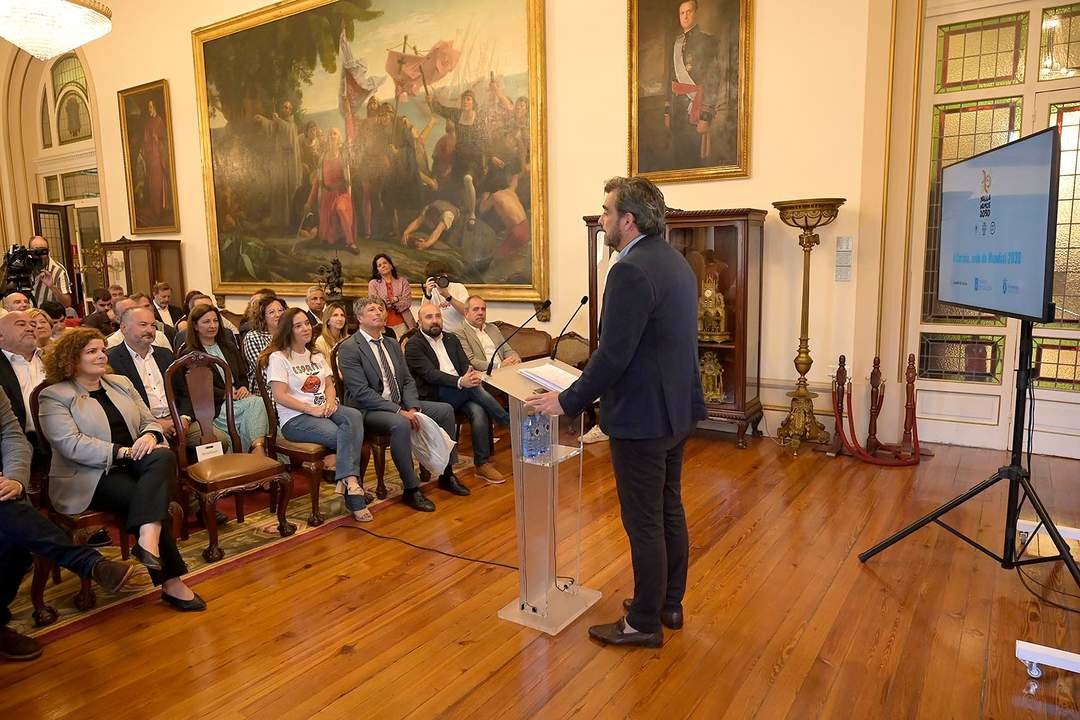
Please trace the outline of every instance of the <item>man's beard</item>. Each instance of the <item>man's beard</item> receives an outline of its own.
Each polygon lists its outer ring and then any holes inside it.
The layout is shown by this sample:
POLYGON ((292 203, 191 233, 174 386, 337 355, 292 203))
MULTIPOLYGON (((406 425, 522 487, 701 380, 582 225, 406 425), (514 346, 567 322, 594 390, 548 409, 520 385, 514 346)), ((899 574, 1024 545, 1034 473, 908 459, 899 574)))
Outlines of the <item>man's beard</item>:
POLYGON ((610 248, 616 251, 621 240, 621 234, 618 228, 615 228, 611 233, 605 232, 605 244, 610 248))
POLYGON ((423 332, 434 339, 436 339, 441 335, 442 331, 442 327, 434 325, 424 330, 423 332))

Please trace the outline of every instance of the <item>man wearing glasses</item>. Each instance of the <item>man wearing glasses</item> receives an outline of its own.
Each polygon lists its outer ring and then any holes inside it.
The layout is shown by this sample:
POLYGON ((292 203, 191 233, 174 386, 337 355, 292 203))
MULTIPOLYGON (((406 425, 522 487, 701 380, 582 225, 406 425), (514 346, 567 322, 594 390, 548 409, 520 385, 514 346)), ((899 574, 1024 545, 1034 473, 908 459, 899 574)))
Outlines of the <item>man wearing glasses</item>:
POLYGON ((43 250, 42 258, 48 258, 48 263, 35 280, 32 289, 35 307, 40 307, 46 300, 53 300, 60 303, 65 307, 71 307, 71 287, 69 277, 66 269, 49 255, 49 245, 47 240, 40 235, 36 235, 29 240, 30 251, 43 250))

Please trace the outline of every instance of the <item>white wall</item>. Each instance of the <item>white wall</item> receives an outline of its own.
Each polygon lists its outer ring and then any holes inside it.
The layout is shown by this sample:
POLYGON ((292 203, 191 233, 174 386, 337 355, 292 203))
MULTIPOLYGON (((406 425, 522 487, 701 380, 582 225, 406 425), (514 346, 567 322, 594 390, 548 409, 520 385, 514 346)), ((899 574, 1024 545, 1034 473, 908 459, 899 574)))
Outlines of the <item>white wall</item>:
MULTIPOLYGON (((852 354, 857 284, 833 282, 833 252, 837 235, 855 236, 857 258, 862 244, 877 242, 875 237, 858 238, 864 144, 869 0, 755 0, 751 178, 740 180, 665 185, 668 205, 685 209, 755 207, 771 210, 771 201, 833 195, 849 199, 836 221, 822 232, 822 244, 813 254, 811 345, 816 362, 810 379, 824 383, 838 353, 852 354)), ((547 0, 548 139, 551 293, 554 303, 549 332, 557 332, 574 302, 587 290, 586 239, 581 216, 598 212, 605 178, 627 172, 626 0, 547 0)), ((264 6, 263 0, 186 0, 180 3, 147 3, 142 0, 112 0, 114 31, 82 50, 96 97, 105 240, 130 235, 116 94, 117 90, 165 77, 170 85, 185 271, 189 287, 210 290, 201 154, 196 109, 191 30, 264 6)), ((766 227, 763 377, 781 380, 796 377, 791 362, 797 345, 801 262, 795 231, 782 225, 772 211, 766 227)), ((532 310, 531 306, 506 304, 493 307, 494 317, 521 322, 532 310)), ((584 334, 588 324, 583 312, 574 327, 584 334)), ((229 307, 240 310, 244 300, 230 297, 229 307)))

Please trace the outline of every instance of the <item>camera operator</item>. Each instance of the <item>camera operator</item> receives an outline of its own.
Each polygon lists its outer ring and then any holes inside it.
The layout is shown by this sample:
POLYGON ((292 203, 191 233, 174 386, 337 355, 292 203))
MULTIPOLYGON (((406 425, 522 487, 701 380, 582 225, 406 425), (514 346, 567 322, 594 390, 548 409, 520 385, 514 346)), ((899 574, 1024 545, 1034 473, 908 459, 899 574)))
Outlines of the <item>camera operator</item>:
POLYGON ((50 256, 49 245, 47 240, 41 236, 36 235, 29 240, 29 248, 37 256, 41 269, 33 283, 32 292, 35 307, 40 307, 46 300, 52 300, 60 303, 66 308, 71 306, 71 283, 67 272, 63 265, 59 263, 50 256))
POLYGON ((426 279, 423 287, 424 297, 440 308, 442 316, 444 331, 450 333, 456 332, 461 326, 464 321, 467 300, 470 294, 467 288, 461 283, 450 281, 449 270, 445 262, 434 260, 427 263, 425 270, 426 279))

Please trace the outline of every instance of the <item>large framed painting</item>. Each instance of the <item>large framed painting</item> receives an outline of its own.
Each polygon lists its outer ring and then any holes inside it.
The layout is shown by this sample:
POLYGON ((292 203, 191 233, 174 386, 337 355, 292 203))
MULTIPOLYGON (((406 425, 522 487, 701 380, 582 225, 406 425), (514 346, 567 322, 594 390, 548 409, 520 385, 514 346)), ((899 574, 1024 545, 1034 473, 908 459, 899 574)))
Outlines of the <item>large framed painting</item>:
POLYGON ((248 293, 268 285, 284 293, 301 294, 335 258, 342 264, 346 294, 366 293, 374 256, 385 252, 417 288, 436 264, 487 299, 537 302, 547 296, 546 161, 544 113, 544 0, 290 0, 194 31, 193 37, 212 275, 215 293, 248 293))
POLYGON ((173 137, 168 82, 162 79, 118 92, 118 97, 131 229, 132 234, 155 234, 180 231, 176 188, 173 137))
POLYGON ((630 94, 629 160, 630 172, 662 183, 749 176, 750 169, 752 36, 752 0, 629 0, 629 38, 630 94))

